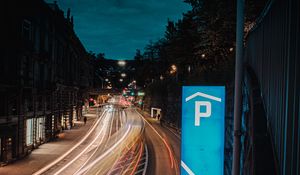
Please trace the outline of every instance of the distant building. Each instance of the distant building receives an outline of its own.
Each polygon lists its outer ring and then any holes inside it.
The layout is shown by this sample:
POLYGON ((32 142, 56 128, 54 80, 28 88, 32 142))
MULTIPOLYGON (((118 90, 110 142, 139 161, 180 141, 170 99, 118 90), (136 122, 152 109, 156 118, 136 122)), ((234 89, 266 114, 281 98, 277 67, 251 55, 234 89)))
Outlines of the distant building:
POLYGON ((52 4, 47 4, 42 0, 21 1, 15 0, 1 2, 1 24, 0 71, 0 162, 8 162, 25 156, 41 144, 55 138, 60 131, 72 128, 74 121, 81 118, 82 102, 87 95, 85 92, 93 83, 93 68, 90 60, 82 44, 74 32, 73 27, 73 18, 68 10, 66 18, 55 2, 52 4))

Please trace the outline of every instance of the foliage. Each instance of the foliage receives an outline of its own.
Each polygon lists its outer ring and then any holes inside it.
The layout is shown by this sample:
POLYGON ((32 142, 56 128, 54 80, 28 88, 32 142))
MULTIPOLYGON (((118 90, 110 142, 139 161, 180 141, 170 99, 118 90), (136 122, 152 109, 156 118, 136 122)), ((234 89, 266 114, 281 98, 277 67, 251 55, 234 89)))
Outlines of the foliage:
MULTIPOLYGON (((192 6, 191 10, 185 13, 181 19, 175 22, 168 19, 164 37, 156 42, 150 41, 144 50, 143 59, 144 64, 141 65, 140 79, 149 84, 149 89, 155 83, 162 81, 167 82, 164 87, 161 87, 150 93, 153 98, 155 93, 161 94, 166 97, 160 106, 167 106, 170 104, 175 104, 174 101, 179 101, 180 96, 176 92, 181 85, 217 84, 222 85, 232 81, 234 73, 234 57, 236 21, 236 1, 228 0, 185 0, 184 2, 192 6), (170 69, 171 65, 176 65, 177 69, 176 73, 170 73, 170 69), (162 75, 165 80, 159 80, 162 75), (155 92, 160 90, 166 93, 155 92)), ((253 22, 258 14, 265 4, 266 0, 247 0, 246 7, 246 24, 253 22)), ((174 117, 172 113, 164 113, 169 117, 174 117)), ((151 98, 155 101, 157 99, 151 98)))

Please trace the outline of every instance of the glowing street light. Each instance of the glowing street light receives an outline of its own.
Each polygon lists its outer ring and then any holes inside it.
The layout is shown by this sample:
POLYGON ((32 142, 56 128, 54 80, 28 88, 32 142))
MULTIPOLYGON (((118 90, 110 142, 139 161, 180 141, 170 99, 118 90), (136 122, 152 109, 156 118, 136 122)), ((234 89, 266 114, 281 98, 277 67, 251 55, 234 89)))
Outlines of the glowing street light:
POLYGON ((160 76, 160 80, 163 80, 164 78, 161 74, 160 76))
POLYGON ((108 82, 109 81, 106 77, 105 81, 108 82))
POLYGON ((171 65, 171 68, 170 73, 172 74, 176 73, 177 69, 176 65, 172 64, 174 65, 171 65))
POLYGON ((123 82, 123 79, 119 79, 120 82, 123 82))
POLYGON ((201 56, 202 58, 206 58, 204 57, 207 55, 203 54, 201 56))
POLYGON ((118 61, 118 65, 121 66, 125 66, 126 64, 127 63, 123 60, 119 60, 121 61, 118 61))
POLYGON ((231 53, 233 51, 233 47, 232 46, 229 50, 231 53))
POLYGON ((126 74, 125 73, 121 73, 121 77, 126 77, 126 74))

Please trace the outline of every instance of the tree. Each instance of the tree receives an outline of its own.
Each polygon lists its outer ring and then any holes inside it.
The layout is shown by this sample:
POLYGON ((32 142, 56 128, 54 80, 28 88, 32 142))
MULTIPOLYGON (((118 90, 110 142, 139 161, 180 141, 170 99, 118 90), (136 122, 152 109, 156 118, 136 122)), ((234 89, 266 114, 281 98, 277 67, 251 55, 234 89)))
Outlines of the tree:
POLYGON ((143 57, 141 53, 140 49, 136 49, 136 53, 134 57, 134 60, 139 61, 140 61, 144 58, 143 57))
POLYGON ((96 57, 97 60, 104 60, 105 58, 105 54, 103 53, 98 53, 96 57))

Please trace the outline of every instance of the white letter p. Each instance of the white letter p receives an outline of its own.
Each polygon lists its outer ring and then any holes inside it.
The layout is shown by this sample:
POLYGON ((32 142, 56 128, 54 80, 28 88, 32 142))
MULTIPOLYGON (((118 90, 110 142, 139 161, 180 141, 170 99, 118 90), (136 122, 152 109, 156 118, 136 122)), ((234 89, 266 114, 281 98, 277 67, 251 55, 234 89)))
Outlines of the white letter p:
POLYGON ((203 117, 210 117, 211 115, 211 103, 208 101, 196 101, 195 104, 195 126, 200 126, 200 118, 203 117), (201 112, 200 110, 201 106, 204 106, 206 108, 205 112, 201 112))

